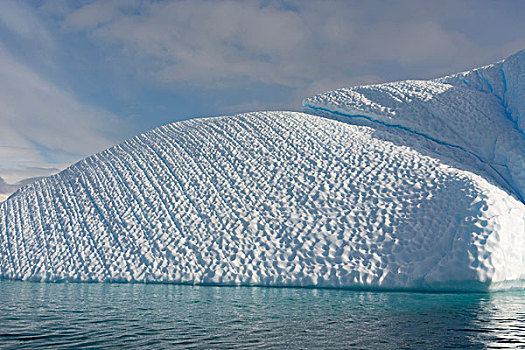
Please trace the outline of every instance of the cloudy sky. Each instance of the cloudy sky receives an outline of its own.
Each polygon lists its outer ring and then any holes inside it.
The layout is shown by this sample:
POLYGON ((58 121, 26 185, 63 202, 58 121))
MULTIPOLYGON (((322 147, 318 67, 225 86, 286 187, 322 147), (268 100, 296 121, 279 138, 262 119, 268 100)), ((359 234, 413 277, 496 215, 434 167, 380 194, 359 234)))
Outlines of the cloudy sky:
POLYGON ((11 182, 30 176, 45 174, 114 144, 126 138, 171 121, 265 109, 300 110, 302 98, 315 93, 340 87, 412 78, 429 78, 464 70, 499 60, 525 47, 525 1, 454 0, 450 1, 218 1, 136 1, 132 0, 66 1, 57 0, 23 1, 0 0, 0 176, 11 182))

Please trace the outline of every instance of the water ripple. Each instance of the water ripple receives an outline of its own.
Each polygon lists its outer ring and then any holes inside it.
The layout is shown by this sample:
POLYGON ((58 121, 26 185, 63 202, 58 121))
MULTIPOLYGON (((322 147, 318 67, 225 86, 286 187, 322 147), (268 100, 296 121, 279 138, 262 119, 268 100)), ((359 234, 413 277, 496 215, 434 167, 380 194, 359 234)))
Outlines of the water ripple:
POLYGON ((172 285, 47 284, 2 281, 0 285, 0 349, 23 349, 120 348, 124 349, 151 348, 159 349, 242 348, 266 349, 343 348, 382 349, 399 348, 525 348, 525 292, 483 294, 436 294, 361 292, 342 290, 201 287, 172 285))

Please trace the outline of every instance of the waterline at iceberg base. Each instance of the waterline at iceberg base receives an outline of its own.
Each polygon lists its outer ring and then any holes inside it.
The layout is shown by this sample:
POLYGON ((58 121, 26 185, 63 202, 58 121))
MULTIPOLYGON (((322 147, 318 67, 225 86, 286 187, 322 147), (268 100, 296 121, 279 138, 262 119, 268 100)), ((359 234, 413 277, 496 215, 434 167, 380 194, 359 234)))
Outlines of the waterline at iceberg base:
POLYGON ((304 100, 305 112, 259 112, 226 117, 196 119, 163 126, 78 162, 62 172, 22 188, 0 205, 0 278, 36 281, 127 282, 161 282, 196 284, 286 286, 447 291, 484 291, 525 287, 525 141, 524 136, 525 55, 523 51, 502 62, 473 71, 431 81, 410 81, 338 90, 304 100))

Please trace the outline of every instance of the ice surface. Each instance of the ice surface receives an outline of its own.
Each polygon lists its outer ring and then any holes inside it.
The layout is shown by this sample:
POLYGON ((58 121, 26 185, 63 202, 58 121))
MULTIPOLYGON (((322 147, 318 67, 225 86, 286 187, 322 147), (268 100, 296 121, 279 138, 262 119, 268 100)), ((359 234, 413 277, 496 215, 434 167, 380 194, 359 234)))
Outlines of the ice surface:
POLYGON ((522 51, 496 64, 447 77, 428 81, 405 81, 366 86, 347 88, 325 93, 305 99, 303 103, 305 111, 354 123, 373 125, 380 124, 408 131, 452 147, 458 152, 468 153, 480 161, 477 172, 488 173, 492 181, 525 202, 525 51, 522 51))
POLYGON ((234 285, 299 286, 445 290, 483 290, 525 286, 525 205, 511 195, 511 190, 493 179, 492 169, 483 167, 484 162, 497 161, 485 144, 512 136, 512 123, 506 118, 493 127, 493 113, 498 117, 502 107, 486 93, 483 125, 491 127, 475 138, 466 125, 473 122, 471 115, 456 116, 454 106, 449 107, 455 117, 451 122, 417 121, 418 112, 436 109, 444 119, 444 103, 462 100, 455 95, 432 106, 435 96, 462 88, 476 104, 467 111, 478 111, 476 91, 437 82, 408 82, 385 89, 355 90, 357 109, 391 123, 402 112, 410 116, 400 120, 437 137, 440 131, 447 142, 435 142, 422 133, 376 124, 371 128, 295 112, 262 112, 229 117, 191 120, 161 127, 86 159, 53 176, 24 187, 0 206, 0 274, 2 278, 42 281, 139 281, 234 285), (465 152, 445 144, 456 139, 465 152), (356 99, 365 92, 368 99, 356 99))

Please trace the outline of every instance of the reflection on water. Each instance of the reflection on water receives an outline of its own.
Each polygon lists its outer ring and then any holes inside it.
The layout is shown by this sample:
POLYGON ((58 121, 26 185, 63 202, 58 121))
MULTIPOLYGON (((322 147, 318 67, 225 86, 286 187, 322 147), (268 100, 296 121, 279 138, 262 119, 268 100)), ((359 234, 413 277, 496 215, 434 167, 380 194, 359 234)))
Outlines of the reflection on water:
POLYGON ((525 292, 516 292, 485 294, 441 294, 370 292, 342 290, 214 287, 202 287, 171 285, 107 284, 47 284, 0 281, 0 348, 248 348, 367 348, 371 349, 392 348, 507 348, 525 347, 525 292))
POLYGON ((492 296, 487 301, 483 308, 479 313, 477 318, 474 320, 473 325, 478 327, 491 334, 487 342, 487 347, 508 348, 525 348, 525 293, 499 293, 492 296))

